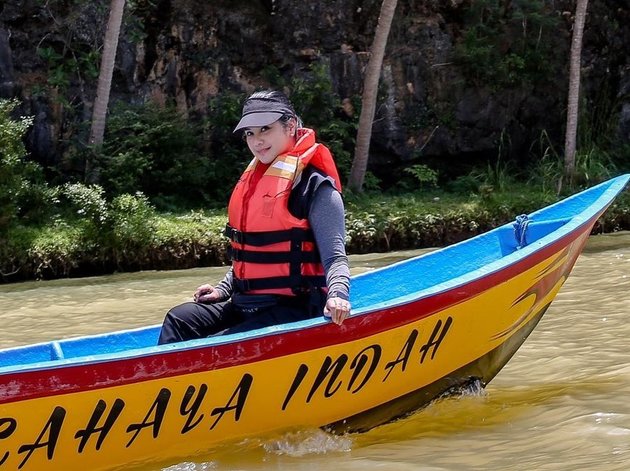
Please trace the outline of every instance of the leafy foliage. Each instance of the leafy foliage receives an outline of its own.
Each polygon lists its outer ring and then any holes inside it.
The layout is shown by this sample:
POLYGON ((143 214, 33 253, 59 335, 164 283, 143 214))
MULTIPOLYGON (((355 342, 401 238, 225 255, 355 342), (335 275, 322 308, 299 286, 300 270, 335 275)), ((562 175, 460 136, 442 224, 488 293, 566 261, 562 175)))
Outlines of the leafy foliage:
POLYGON ((134 195, 126 194, 120 195, 108 202, 103 188, 97 185, 87 185, 75 183, 65 185, 59 188, 59 197, 56 204, 58 212, 51 223, 40 228, 30 242, 27 251, 27 257, 12 252, 12 264, 17 260, 30 260, 31 269, 36 277, 66 276, 82 267, 90 267, 89 271, 100 270, 108 271, 122 267, 137 268, 147 266, 153 244, 156 227, 156 213, 146 197, 140 193, 134 195))
MULTIPOLYGON (((181 116, 173 105, 162 107, 149 103, 142 105, 117 105, 110 116, 104 143, 102 149, 91 149, 98 153, 101 183, 107 195, 112 196, 140 191, 160 209, 197 208, 215 205, 224 206, 238 177, 252 158, 239 136, 231 133, 240 116, 245 94, 225 93, 209 101, 208 117, 198 125, 193 119, 181 116)), ((316 129, 320 141, 329 146, 342 176, 350 171, 357 117, 350 117, 343 111, 340 100, 333 92, 329 74, 325 66, 319 65, 311 68, 303 78, 295 79, 289 86, 291 98, 306 125, 316 129)))
POLYGON ((210 145, 208 149, 209 156, 208 183, 205 187, 208 195, 208 199, 223 207, 227 202, 232 188, 245 168, 252 158, 251 154, 241 138, 232 132, 241 115, 242 104, 245 99, 245 94, 226 93, 211 100, 209 106, 209 115, 204 126, 205 134, 210 145))
POLYGON ((139 191, 146 195, 152 203, 162 208, 167 208, 176 205, 202 205, 208 200, 204 190, 207 184, 210 167, 208 159, 204 156, 198 144, 201 130, 180 114, 173 105, 162 107, 150 103, 143 105, 117 105, 109 119, 105 140, 98 156, 98 161, 101 168, 101 183, 108 195, 132 194, 139 191))
POLYGON ((99 230, 107 226, 109 217, 107 203, 105 199, 104 191, 102 187, 95 185, 88 186, 78 183, 64 185, 62 192, 63 196, 67 199, 67 205, 73 213, 71 217, 85 219, 94 225, 95 229, 99 230))
POLYGON ((518 0, 510 2, 504 2, 497 0, 480 0, 471 3, 466 16, 466 27, 461 40, 456 48, 456 60, 462 65, 469 76, 479 83, 498 88, 512 86, 527 82, 532 83, 551 76, 552 58, 557 46, 555 29, 559 20, 548 3, 542 0, 518 0))
POLYGON ((424 164, 416 164, 411 166, 404 169, 405 172, 413 176, 413 177, 421 186, 427 184, 428 186, 437 187, 438 177, 438 172, 432 169, 424 164))
POLYGON ((94 81, 98 76, 98 62, 100 58, 99 52, 95 50, 86 50, 68 57, 65 57, 57 52, 51 47, 43 47, 38 49, 38 53, 46 62, 48 66, 48 85, 59 90, 64 91, 70 86, 72 77, 77 74, 83 80, 94 81))
POLYGON ((575 170, 574 187, 559 188, 559 184, 564 174, 564 158, 558 149, 554 147, 546 132, 543 131, 538 141, 538 151, 542 156, 537 160, 528 173, 530 176, 527 182, 531 185, 540 186, 544 192, 557 192, 561 189, 563 194, 567 194, 581 188, 585 188, 601 182, 613 176, 618 173, 617 166, 613 157, 607 150, 593 141, 584 146, 577 149, 575 160, 575 170))
POLYGON ((19 104, 16 100, 0 100, 0 235, 5 233, 18 216, 28 219, 37 219, 45 209, 51 194, 44 180, 42 170, 36 163, 25 160, 26 152, 22 139, 32 124, 32 118, 28 117, 12 118, 12 114, 19 104))
POLYGON ((323 64, 313 64, 305 78, 295 78, 290 85, 292 102, 296 108, 296 112, 301 116, 306 126, 316 129, 319 140, 330 148, 341 176, 347 176, 350 172, 360 109, 360 101, 358 97, 350 105, 355 111, 351 117, 343 110, 341 100, 334 92, 328 68, 323 64))
POLYGON ((460 241, 512 220, 518 214, 527 213, 551 203, 557 199, 554 194, 538 193, 532 194, 528 187, 521 185, 512 187, 509 191, 492 193, 491 197, 474 195, 465 199, 437 193, 432 197, 426 194, 411 194, 385 197, 381 195, 364 195, 360 198, 354 198, 347 202, 346 213, 346 244, 348 251, 356 253, 375 252, 423 247, 442 246, 460 241))
MULTIPOLYGON (((224 210, 208 211, 193 211, 177 215, 156 213, 143 195, 123 195, 103 205, 98 188, 84 189, 72 188, 75 205, 71 215, 57 217, 52 224, 40 227, 12 226, 8 244, 0 246, 0 275, 4 281, 36 277, 41 278, 107 273, 118 270, 186 268, 213 265, 227 262, 226 254, 227 240, 221 235, 227 219, 224 210), (99 222, 104 211, 108 220, 97 233, 89 227, 99 222), (78 211, 80 201, 87 206, 84 211, 78 211)), ((350 254, 438 246, 459 241, 512 220, 515 215, 529 212, 558 200, 554 193, 535 191, 529 185, 515 185, 506 192, 497 192, 490 195, 456 196, 435 190, 430 196, 427 192, 393 196, 371 194, 350 195, 346 204, 346 246, 350 254)), ((621 195, 609 209, 596 227, 595 231, 628 229, 630 225, 630 195, 621 195)))

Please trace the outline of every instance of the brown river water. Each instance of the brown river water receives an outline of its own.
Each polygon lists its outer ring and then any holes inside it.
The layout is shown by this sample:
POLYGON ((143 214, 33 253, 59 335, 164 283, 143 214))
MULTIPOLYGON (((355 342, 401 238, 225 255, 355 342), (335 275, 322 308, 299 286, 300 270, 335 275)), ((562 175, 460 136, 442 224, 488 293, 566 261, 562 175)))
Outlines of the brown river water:
MULTIPOLYGON (((212 455, 164 468, 149 467, 141 471, 270 470, 294 471, 333 470, 576 470, 629 470, 630 462, 630 232, 591 237, 571 276, 538 326, 510 362, 484 390, 471 390, 460 396, 441 400, 407 418, 358 435, 334 436, 313 428, 273 437, 263 437, 213 450, 212 455)), ((0 348, 160 323, 166 309, 190 298, 195 287, 204 282, 217 282, 227 270, 223 267, 164 272, 146 272, 79 279, 32 282, 0 286, 0 321, 3 333, 0 348)), ((355 273, 414 255, 423 251, 351 256, 351 267, 355 273)))

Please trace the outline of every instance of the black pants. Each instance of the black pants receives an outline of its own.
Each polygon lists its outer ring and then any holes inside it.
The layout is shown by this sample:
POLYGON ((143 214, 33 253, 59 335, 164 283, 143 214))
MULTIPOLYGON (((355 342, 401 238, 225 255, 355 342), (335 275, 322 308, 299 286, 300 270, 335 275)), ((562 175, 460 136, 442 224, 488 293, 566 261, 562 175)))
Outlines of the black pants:
POLYGON ((174 307, 166 314, 161 331, 158 344, 164 344, 207 337, 218 334, 238 333, 278 324, 300 321, 322 315, 325 298, 322 293, 314 296, 292 297, 270 296, 236 296, 231 300, 219 303, 205 304, 194 302, 188 302, 174 307))

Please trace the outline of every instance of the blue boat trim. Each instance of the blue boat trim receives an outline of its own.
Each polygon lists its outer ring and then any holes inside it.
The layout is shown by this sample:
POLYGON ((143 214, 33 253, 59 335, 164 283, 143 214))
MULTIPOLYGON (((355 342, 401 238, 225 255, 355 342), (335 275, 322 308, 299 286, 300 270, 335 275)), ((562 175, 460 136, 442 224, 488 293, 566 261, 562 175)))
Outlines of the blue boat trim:
MULTIPOLYGON (((527 245, 519 249, 512 222, 459 243, 410 259, 354 276, 351 281, 353 317, 367 315, 375 311, 388 309, 453 289, 502 270, 569 235, 603 212, 627 183, 630 178, 629 174, 615 178, 527 215, 529 221, 526 233, 527 245), (431 274, 423 278, 417 277, 417 273, 431 274), (391 294, 388 299, 382 299, 383 293, 391 294), (397 282, 402 278, 406 280, 404 284, 397 282)), ((269 327, 249 332, 160 346, 156 345, 160 326, 153 326, 0 350, 0 375, 18 372, 40 370, 140 357, 173 351, 190 350, 300 330, 323 325, 331 321, 320 318, 269 327)))

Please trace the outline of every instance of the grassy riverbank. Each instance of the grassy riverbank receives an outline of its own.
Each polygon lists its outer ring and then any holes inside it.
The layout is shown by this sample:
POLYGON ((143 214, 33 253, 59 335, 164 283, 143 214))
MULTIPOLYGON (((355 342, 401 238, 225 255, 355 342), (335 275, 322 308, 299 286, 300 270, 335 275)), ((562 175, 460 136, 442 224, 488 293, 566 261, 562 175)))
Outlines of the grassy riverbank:
MULTIPOLYGON (((227 218, 223 210, 186 212, 182 214, 158 213, 142 197, 126 195, 128 197, 113 201, 109 207, 58 215, 45 225, 13 225, 0 249, 1 282, 97 275, 121 271, 181 269, 225 264, 227 243, 222 234, 227 218)), ((440 192, 424 192, 393 196, 376 195, 347 196, 346 201, 347 249, 349 253, 363 253, 449 245, 515 219, 516 215, 533 211, 558 200, 553 194, 523 186, 512 188, 507 192, 491 192, 481 195, 465 196, 440 192)), ((630 229, 630 191, 617 199, 596 226, 594 232, 610 232, 630 229)))

